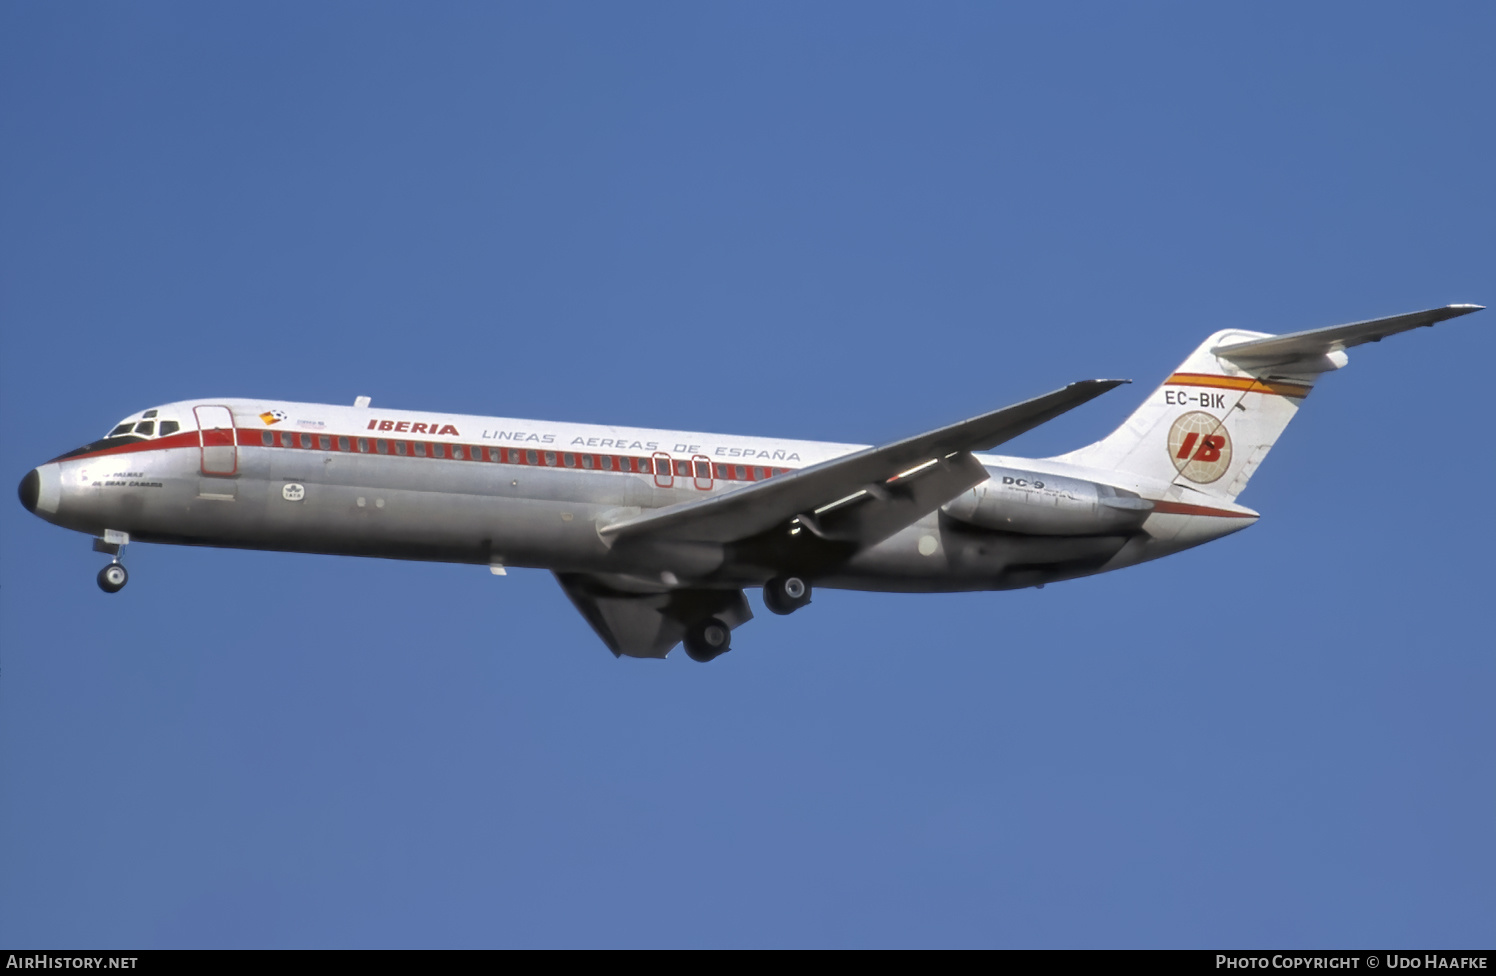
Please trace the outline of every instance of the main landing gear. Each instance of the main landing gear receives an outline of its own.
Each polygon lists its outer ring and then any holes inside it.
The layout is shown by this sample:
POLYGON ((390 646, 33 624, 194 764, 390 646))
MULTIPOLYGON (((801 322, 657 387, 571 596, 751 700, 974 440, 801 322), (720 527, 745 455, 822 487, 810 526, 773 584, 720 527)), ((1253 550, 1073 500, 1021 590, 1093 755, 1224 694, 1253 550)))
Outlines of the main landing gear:
POLYGON ((763 592, 764 603, 771 612, 781 615, 787 615, 811 603, 811 585, 803 579, 795 576, 771 578, 764 586, 763 592))
MULTIPOLYGON (((684 651, 693 661, 702 662, 711 661, 730 650, 731 628, 721 616, 711 616, 697 623, 688 629, 683 639, 684 651)), ((763 588, 764 601, 769 610, 780 615, 792 613, 811 602, 811 585, 805 580, 797 575, 772 578, 763 588)), ((743 620, 752 614, 745 613, 743 620)))
POLYGON ((704 663, 712 660, 730 650, 731 629, 719 618, 713 617, 692 627, 687 633, 683 641, 686 654, 694 661, 704 663))

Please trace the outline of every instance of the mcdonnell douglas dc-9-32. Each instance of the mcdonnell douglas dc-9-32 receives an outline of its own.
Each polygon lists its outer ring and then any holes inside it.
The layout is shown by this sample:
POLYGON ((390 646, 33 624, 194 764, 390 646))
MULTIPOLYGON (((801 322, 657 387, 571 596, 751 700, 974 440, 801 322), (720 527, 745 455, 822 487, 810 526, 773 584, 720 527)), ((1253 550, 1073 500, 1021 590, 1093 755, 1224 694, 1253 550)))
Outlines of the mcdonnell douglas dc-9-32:
POLYGON ((1101 573, 1178 552, 1244 529, 1259 515, 1235 501, 1322 374, 1347 365, 1347 348, 1479 310, 1478 305, 1453 305, 1389 318, 1281 335, 1231 329, 1210 335, 1115 432, 1093 444, 1053 458, 1025 459, 986 452, 1124 382, 1089 379, 1006 408, 878 447, 378 409, 362 397, 352 406, 208 397, 156 406, 121 420, 107 435, 26 473, 18 490, 24 507, 49 522, 95 536, 94 549, 114 557, 97 576, 100 588, 117 593, 129 579, 120 554, 131 541, 410 559, 551 570, 572 602, 615 655, 662 659, 679 643, 698 662, 728 651, 733 631, 753 616, 744 588, 761 587, 766 608, 785 615, 809 604, 814 587, 909 592, 1008 590, 1101 573))

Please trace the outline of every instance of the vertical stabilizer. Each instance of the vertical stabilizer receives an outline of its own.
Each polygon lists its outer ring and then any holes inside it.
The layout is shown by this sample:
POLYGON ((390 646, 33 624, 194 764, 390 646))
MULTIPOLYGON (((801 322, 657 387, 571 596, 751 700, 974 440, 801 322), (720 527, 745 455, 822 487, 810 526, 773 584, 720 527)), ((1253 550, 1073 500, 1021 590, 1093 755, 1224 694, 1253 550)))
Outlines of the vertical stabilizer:
POLYGON ((1120 428, 1101 441, 1063 456, 1060 460, 1107 470, 1116 470, 1162 482, 1170 482, 1217 498, 1236 499, 1323 372, 1341 367, 1348 359, 1342 350, 1270 367, 1245 368, 1213 352, 1220 347, 1266 338, 1264 333, 1229 330, 1212 335, 1169 375, 1120 428))
POLYGON ((1345 349, 1482 310, 1482 306, 1464 303, 1379 319, 1280 335, 1234 330, 1221 331, 1210 337, 1186 359, 1117 431, 1100 441, 1057 459, 1165 482, 1227 500, 1236 499, 1321 375, 1349 362, 1345 349))

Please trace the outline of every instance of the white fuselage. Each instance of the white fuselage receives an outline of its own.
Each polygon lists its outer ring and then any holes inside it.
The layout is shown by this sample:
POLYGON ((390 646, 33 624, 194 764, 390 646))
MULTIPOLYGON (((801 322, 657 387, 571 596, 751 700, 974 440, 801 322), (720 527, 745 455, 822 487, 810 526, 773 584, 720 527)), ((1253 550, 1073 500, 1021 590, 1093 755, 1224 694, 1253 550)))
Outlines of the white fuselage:
MULTIPOLYGON (((131 540, 456 562, 606 575, 621 581, 739 586, 760 584, 777 570, 752 554, 616 550, 597 534, 602 525, 713 494, 728 492, 859 450, 857 445, 300 403, 220 399, 172 403, 127 418, 115 431, 130 430, 38 468, 34 512, 50 521, 88 534, 127 533, 131 540), (148 436, 135 433, 143 422, 154 425, 148 436)), ((873 545, 849 552, 823 546, 806 557, 807 574, 821 585, 860 589, 925 591, 1015 588, 1117 568, 1208 541, 1251 524, 1256 513, 1226 501, 1197 505, 1177 487, 1056 461, 978 455, 990 482, 873 545), (1116 489, 1149 503, 1146 510, 1119 513, 1097 504, 1096 494, 1116 489)))

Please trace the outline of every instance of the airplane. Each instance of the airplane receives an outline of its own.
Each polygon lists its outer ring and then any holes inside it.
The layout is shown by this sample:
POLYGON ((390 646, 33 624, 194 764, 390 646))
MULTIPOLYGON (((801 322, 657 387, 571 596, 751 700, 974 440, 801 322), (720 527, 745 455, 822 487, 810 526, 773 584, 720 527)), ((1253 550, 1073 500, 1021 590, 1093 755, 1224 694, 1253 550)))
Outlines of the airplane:
POLYGON ((1110 436, 1060 456, 1032 460, 989 453, 1001 444, 1126 382, 1088 379, 1005 408, 877 447, 769 438, 377 409, 363 396, 350 406, 223 398, 188 400, 152 407, 123 419, 104 436, 27 472, 18 488, 23 507, 49 522, 94 536, 94 549, 112 557, 96 580, 105 593, 119 592, 129 581, 121 553, 133 541, 477 564, 501 576, 514 567, 550 569, 573 604, 616 657, 664 658, 680 643, 692 660, 707 662, 730 650, 732 633, 754 616, 744 588, 761 587, 765 608, 786 615, 809 605, 814 587, 893 592, 986 591, 1033 587, 1131 566, 1218 539, 1252 525, 1260 515, 1235 501, 1322 374, 1346 366, 1348 348, 1480 310, 1467 304, 1282 335, 1228 328, 1210 335, 1110 436))

